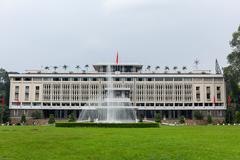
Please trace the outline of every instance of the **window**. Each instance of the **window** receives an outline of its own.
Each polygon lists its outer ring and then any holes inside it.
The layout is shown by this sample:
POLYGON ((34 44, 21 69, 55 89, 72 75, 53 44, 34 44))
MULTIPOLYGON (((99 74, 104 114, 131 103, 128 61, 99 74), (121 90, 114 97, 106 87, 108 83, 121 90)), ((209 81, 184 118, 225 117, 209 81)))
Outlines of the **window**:
POLYGON ((127 78, 127 81, 132 81, 132 78, 127 78))
POLYGON ((29 86, 25 86, 25 101, 29 101, 29 86))
POLYGON ((220 101, 221 101, 221 87, 218 86, 217 89, 217 100, 220 101))
POLYGON ((73 81, 79 81, 79 78, 73 78, 73 81))
POLYGON ((167 77, 166 76, 165 81, 173 81, 173 78, 167 77))
POLYGON ((61 81, 61 79, 59 78, 53 78, 53 81, 61 81))
POLYGON ((138 78, 138 81, 143 81, 143 78, 138 78))
POLYGON ((179 77, 178 78, 174 78, 174 81, 182 81, 184 79, 179 77))
POLYGON ((155 81, 163 81, 163 78, 162 77, 159 77, 155 78, 155 81))
POLYGON ((199 101, 200 101, 200 87, 198 85, 196 88, 196 100, 199 101))
POLYGON ((210 87, 206 87, 206 96, 207 100, 211 100, 210 93, 211 95, 210 91, 210 87))
POLYGON ((23 79, 25 80, 23 81, 31 81, 32 79, 27 77, 23 79))
POLYGON ((18 101, 19 99, 19 86, 15 86, 15 98, 14 96, 15 101, 18 101))
POLYGON ((184 78, 184 81, 192 81, 192 78, 184 78))
POLYGON ((69 81, 69 78, 62 78, 63 81, 69 81))
POLYGON ((214 81, 220 82, 223 81, 223 78, 214 78, 214 81))
POLYGON ((147 78, 147 81, 153 81, 152 78, 147 78))
POLYGON ((213 78, 204 78, 204 81, 209 81, 209 82, 213 80, 213 78))
POLYGON ((41 87, 37 86, 35 88, 35 100, 38 101, 39 101, 39 92, 40 88, 41 87))

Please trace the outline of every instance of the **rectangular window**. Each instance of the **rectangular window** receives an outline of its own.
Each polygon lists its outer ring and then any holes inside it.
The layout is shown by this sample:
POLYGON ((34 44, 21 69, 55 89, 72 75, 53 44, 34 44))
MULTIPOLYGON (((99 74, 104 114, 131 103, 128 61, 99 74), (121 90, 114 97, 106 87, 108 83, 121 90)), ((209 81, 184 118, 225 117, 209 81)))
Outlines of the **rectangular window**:
POLYGON ((25 80, 23 81, 31 81, 32 79, 27 77, 23 79, 25 80))
POLYGON ((15 86, 15 98, 14 96, 15 101, 18 101, 19 99, 19 86, 15 86))
POLYGON ((163 81, 163 78, 162 77, 159 77, 155 78, 155 81, 163 81))
POLYGON ((62 78, 62 81, 69 81, 69 78, 62 78))
POLYGON ((29 86, 25 86, 25 101, 29 101, 29 86))
POLYGON ((40 88, 41 87, 37 86, 35 88, 35 100, 38 101, 39 101, 39 92, 40 88))
POLYGON ((127 81, 132 81, 132 78, 127 78, 127 81))
POLYGON ((184 78, 176 77, 178 78, 174 78, 174 81, 182 81, 183 79, 184 78))
POLYGON ((167 77, 166 76, 165 81, 173 81, 173 78, 167 77))
POLYGON ((220 101, 221 101, 221 87, 218 86, 217 89, 217 100, 220 101))
POLYGON ((61 78, 53 78, 53 81, 61 81, 61 78))
POLYGON ((196 100, 199 101, 200 101, 200 87, 198 85, 196 88, 196 100))
POLYGON ((211 100, 211 98, 210 87, 206 87, 206 96, 207 100, 211 100))
POLYGON ((138 81, 143 81, 143 78, 138 78, 138 81))

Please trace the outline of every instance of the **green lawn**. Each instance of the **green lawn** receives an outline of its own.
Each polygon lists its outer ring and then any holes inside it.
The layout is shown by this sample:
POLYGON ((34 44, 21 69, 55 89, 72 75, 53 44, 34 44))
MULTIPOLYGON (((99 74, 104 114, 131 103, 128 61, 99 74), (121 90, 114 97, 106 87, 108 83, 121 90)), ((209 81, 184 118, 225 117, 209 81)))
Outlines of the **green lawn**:
POLYGON ((171 160, 169 159, 178 160, 220 160, 236 160, 240 159, 240 126, 195 126, 148 128, 95 128, 69 128, 43 127, 28 127, 16 126, 14 127, 0 127, 0 160, 8 160, 12 159, 27 160, 45 160, 49 159, 60 160, 105 160, 103 159, 111 160, 126 159, 139 160, 145 159, 150 160, 171 160))

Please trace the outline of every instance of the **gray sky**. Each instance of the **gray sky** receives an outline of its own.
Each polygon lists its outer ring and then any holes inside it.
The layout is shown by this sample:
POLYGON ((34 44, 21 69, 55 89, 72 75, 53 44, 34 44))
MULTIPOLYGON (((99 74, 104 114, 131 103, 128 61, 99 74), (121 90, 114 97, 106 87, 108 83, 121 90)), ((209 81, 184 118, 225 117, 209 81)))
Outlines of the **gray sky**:
POLYGON ((185 65, 191 68, 196 57, 200 60, 200 67, 204 69, 213 69, 215 58, 218 58, 220 65, 227 65, 226 56, 231 50, 229 44, 232 34, 240 24, 240 0, 201 0, 197 1, 193 0, 0 0, 0 55, 1 61, 0 66, 8 70, 21 72, 27 69, 39 69, 43 66, 61 65, 66 64, 72 66, 98 63, 103 62, 114 62, 116 49, 119 51, 119 62, 132 62, 155 66, 160 65, 163 69, 165 65, 172 66, 176 65, 181 66, 185 65))

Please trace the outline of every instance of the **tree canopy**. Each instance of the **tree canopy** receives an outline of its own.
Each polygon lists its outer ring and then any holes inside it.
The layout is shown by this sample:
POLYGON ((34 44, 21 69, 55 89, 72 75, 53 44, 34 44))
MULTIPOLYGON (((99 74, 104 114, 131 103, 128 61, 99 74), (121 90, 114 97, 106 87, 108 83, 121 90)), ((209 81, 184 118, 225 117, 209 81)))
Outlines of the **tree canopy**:
POLYGON ((232 51, 227 57, 227 61, 228 59, 229 66, 225 67, 224 69, 224 73, 225 79, 227 83, 227 89, 228 95, 230 95, 234 97, 238 95, 239 95, 240 91, 239 85, 240 81, 240 26, 239 26, 237 31, 233 33, 232 38, 231 42, 230 40, 230 45, 232 49, 232 51))

